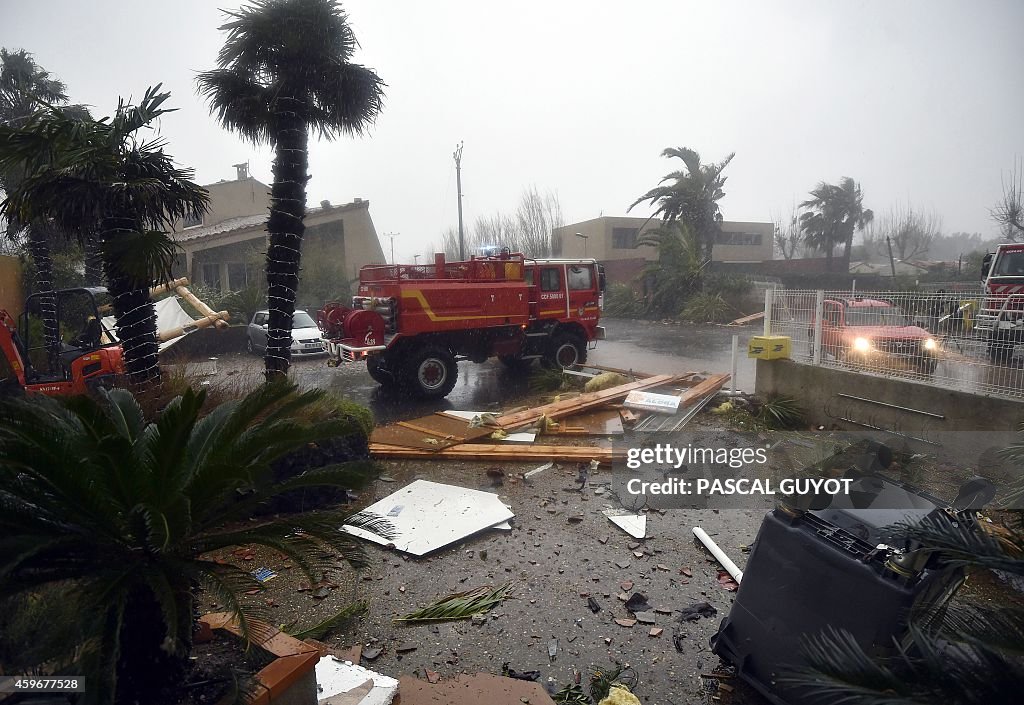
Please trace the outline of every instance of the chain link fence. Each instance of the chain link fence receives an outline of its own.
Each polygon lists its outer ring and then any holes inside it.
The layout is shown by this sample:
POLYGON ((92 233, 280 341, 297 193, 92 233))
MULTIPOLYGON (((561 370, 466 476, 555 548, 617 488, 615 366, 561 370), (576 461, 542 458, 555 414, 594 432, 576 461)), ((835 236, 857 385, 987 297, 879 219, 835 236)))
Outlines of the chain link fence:
POLYGON ((964 291, 906 292, 878 291, 766 290, 764 334, 789 336, 792 341, 792 360, 882 376, 905 378, 940 387, 993 396, 1024 398, 1024 360, 1015 355, 1017 343, 1024 343, 1011 332, 994 335, 981 290, 964 291))

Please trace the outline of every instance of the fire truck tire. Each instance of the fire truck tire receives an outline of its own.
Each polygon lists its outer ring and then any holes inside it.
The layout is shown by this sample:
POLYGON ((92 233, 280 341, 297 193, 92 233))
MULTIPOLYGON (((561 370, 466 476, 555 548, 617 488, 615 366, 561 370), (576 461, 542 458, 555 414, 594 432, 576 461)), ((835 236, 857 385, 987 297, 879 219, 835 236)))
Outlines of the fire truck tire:
POLYGON ((547 353, 542 359, 545 365, 554 369, 561 369, 586 362, 587 350, 585 341, 578 335, 566 332, 560 332, 553 336, 547 353))
POLYGON ((410 355, 404 364, 403 384, 409 393, 420 398, 442 398, 448 395, 456 384, 458 373, 457 363, 453 355, 446 350, 436 347, 429 347, 410 355))
POLYGON ((371 378, 379 384, 386 387, 394 386, 397 382, 392 371, 385 366, 381 357, 376 355, 367 358, 367 371, 371 378))

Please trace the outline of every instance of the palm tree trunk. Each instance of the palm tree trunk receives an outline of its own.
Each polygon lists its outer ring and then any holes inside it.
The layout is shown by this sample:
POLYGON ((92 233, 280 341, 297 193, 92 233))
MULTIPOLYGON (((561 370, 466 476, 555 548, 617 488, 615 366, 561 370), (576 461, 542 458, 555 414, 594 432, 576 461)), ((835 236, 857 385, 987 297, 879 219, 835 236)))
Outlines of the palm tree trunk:
POLYGON ((842 263, 842 272, 845 274, 849 272, 853 233, 851 232, 845 239, 842 263))
POLYGON ((59 362, 59 333, 57 321, 56 299, 52 278, 52 261, 50 243, 51 229, 45 225, 34 224, 28 228, 28 238, 27 243, 35 271, 35 278, 32 291, 39 296, 39 314, 43 322, 44 343, 51 373, 56 373, 59 362))
POLYGON ((102 256, 100 240, 95 237, 86 237, 84 245, 85 286, 100 286, 103 280, 102 275, 102 256))
MULTIPOLYGON (((103 248, 103 265, 109 292, 112 298, 118 338, 121 344, 126 371, 132 385, 142 392, 160 385, 160 372, 158 364, 158 344, 155 306, 149 294, 150 282, 139 280, 123 270, 109 248, 103 248)), ((136 225, 132 218, 106 217, 103 223, 102 241, 107 242, 123 233, 135 231, 136 225)))
POLYGON ((282 106, 276 138, 276 153, 273 167, 274 181, 272 186, 270 212, 268 223, 268 245, 266 265, 269 318, 267 344, 265 356, 265 372, 267 380, 286 375, 290 365, 291 333, 296 297, 304 225, 308 156, 307 152, 308 136, 303 100, 295 98, 278 98, 282 106))
MULTIPOLYGON (((120 632, 120 653, 115 668, 117 688, 115 704, 127 705, 164 700, 168 693, 176 689, 187 672, 189 651, 192 644, 190 628, 182 629, 182 624, 166 624, 160 605, 152 593, 141 589, 128 596, 120 632), (181 652, 170 653, 161 647, 167 635, 183 643, 181 652)), ((192 605, 193 601, 185 592, 175 596, 179 605, 192 605)), ((182 611, 181 618, 187 626, 192 623, 192 609, 182 611)))

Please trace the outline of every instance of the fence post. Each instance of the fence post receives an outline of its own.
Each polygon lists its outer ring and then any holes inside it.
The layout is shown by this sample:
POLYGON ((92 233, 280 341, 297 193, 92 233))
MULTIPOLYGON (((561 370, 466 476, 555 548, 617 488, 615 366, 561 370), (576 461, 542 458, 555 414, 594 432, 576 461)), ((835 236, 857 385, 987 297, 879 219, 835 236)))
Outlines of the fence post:
POLYGON ((774 287, 765 288, 765 313, 763 321, 764 329, 763 336, 771 336, 772 318, 772 312, 774 300, 774 287))
POLYGON ((824 290, 817 290, 815 303, 813 331, 814 331, 812 350, 812 359, 814 365, 821 365, 822 330, 823 326, 823 312, 824 290))

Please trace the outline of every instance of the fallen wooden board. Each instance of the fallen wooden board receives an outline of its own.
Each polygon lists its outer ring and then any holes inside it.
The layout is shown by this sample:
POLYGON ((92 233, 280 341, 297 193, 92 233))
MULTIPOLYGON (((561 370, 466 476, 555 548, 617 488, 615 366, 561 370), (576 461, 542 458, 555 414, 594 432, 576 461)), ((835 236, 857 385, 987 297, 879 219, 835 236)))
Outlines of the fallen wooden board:
POLYGON ((433 684, 410 675, 402 676, 399 680, 399 696, 394 700, 395 705, 481 705, 521 705, 526 702, 532 705, 555 705, 540 683, 514 679, 488 674, 477 674, 470 676, 462 675, 433 684))
POLYGON ((598 409, 578 415, 562 420, 558 427, 545 431, 545 435, 575 435, 579 436, 598 435, 622 435, 624 431, 622 419, 617 410, 611 409, 598 409))
POLYGON ((733 326, 744 325, 763 318, 765 314, 764 311, 735 319, 726 325, 733 326))
MULTIPOLYGON (((369 448, 371 455, 380 458, 440 458, 466 460, 503 460, 513 462, 531 462, 539 460, 549 460, 559 462, 577 462, 595 460, 603 464, 610 464, 613 458, 612 448, 545 445, 520 445, 469 443, 452 446, 436 451, 431 451, 383 444, 371 443, 369 448)), ((624 458, 625 454, 624 448, 613 457, 624 458)))
POLYGON ((710 375, 708 378, 683 392, 680 396, 680 401, 679 408, 682 409, 693 405, 708 396, 715 394, 720 391, 729 380, 731 376, 727 374, 710 375))
POLYGON ((433 451, 487 436, 493 432, 493 428, 483 427, 470 428, 468 420, 453 417, 442 413, 430 414, 432 415, 375 428, 370 437, 370 442, 433 451))
POLYGON ((626 397, 630 391, 647 389, 679 382, 691 375, 658 375, 646 379, 621 385, 596 392, 585 393, 576 398, 560 401, 512 414, 507 414, 498 418, 496 424, 507 431, 525 427, 537 422, 544 416, 555 421, 610 402, 620 401, 626 397))

